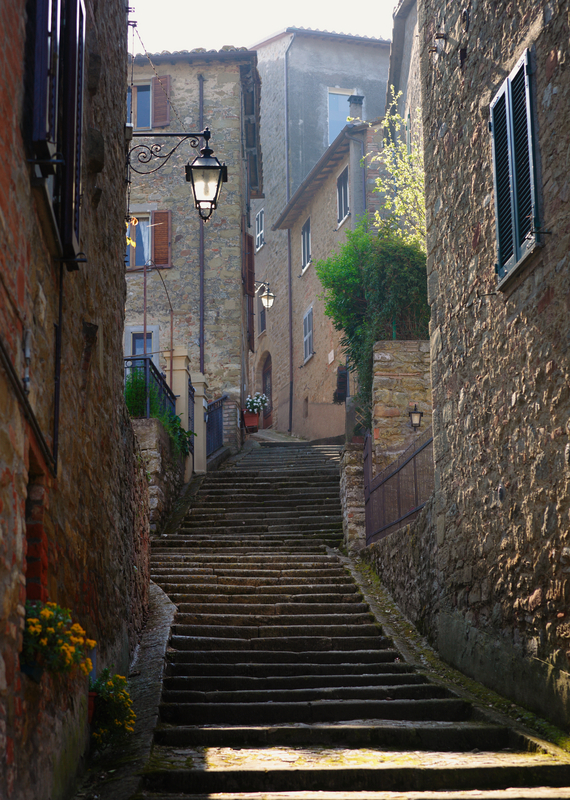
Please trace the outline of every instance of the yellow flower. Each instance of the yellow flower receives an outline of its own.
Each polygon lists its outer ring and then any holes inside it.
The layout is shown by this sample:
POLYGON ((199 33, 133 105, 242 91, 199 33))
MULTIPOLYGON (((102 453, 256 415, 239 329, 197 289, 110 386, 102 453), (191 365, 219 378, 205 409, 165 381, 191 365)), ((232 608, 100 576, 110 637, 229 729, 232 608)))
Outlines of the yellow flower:
POLYGON ((57 627, 59 631, 63 626, 64 628, 64 623, 61 621, 60 620, 57 624, 57 627))
POLYGON ((28 624, 39 624, 40 620, 37 618, 28 618, 28 624))
POLYGON ((51 634, 55 634, 55 629, 53 627, 49 627, 46 629, 46 633, 51 634))
POLYGON ((70 628, 71 632, 77 636, 85 636, 85 632, 83 629, 78 623, 74 623, 70 628))
POLYGON ((106 685, 107 685, 108 688, 113 688, 113 681, 111 680, 109 680, 106 685))
POLYGON ((40 612, 39 616, 47 620, 52 618, 54 614, 54 612, 47 608, 43 608, 40 612))
POLYGON ((96 647, 96 642, 95 640, 87 639, 85 641, 85 645, 87 649, 92 649, 96 647))
POLYGON ((46 638, 41 638, 39 644, 45 647, 47 645, 48 641, 48 639, 46 638))
POLYGON ((46 605, 51 608, 54 608, 58 605, 54 602, 47 602, 46 605))

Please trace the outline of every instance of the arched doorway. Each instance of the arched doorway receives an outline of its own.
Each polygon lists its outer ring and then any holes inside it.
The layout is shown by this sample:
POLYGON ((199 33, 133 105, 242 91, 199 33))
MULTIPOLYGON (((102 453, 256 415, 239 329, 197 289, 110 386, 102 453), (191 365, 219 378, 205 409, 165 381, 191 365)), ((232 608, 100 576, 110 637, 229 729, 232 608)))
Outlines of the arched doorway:
POLYGON ((268 354, 263 365, 262 376, 262 392, 268 397, 269 401, 265 408, 263 410, 263 428, 269 428, 272 423, 272 368, 271 355, 268 354))

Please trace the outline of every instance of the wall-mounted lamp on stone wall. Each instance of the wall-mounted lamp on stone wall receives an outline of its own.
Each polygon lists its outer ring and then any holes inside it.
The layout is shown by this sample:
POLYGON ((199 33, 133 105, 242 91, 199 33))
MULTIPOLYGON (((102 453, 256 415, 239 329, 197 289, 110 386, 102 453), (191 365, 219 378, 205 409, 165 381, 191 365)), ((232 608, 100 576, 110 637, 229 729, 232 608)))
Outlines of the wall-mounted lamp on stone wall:
POLYGON ((265 281, 255 281, 255 285, 260 287, 264 287, 263 290, 259 296, 263 305, 265 309, 270 309, 274 302, 275 298, 275 294, 271 292, 269 287, 269 283, 265 281))
POLYGON ((410 421, 411 427, 415 430, 419 428, 421 424, 421 419, 424 413, 417 410, 417 404, 415 404, 413 410, 409 410, 410 421))
POLYGON ((186 179, 191 185, 195 206, 198 210, 201 218, 205 221, 209 219, 213 211, 217 207, 223 182, 227 182, 227 167, 213 155, 213 150, 207 146, 212 133, 207 127, 200 133, 163 133, 159 134, 137 133, 132 133, 132 137, 156 138, 173 137, 179 138, 177 144, 167 152, 163 152, 163 145, 159 144, 148 145, 144 144, 136 145, 128 151, 127 162, 130 169, 139 174, 146 175, 154 173, 163 167, 182 143, 188 141, 192 148, 197 149, 201 140, 205 141, 205 146, 200 149, 201 155, 185 166, 186 179), (155 159, 159 161, 158 166, 149 169, 146 165, 155 163, 155 159))

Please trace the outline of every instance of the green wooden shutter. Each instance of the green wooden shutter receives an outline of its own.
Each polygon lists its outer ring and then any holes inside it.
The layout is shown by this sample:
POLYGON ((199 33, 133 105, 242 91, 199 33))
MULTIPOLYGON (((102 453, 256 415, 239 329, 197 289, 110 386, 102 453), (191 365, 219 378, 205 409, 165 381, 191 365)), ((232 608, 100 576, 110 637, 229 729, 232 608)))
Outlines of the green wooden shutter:
POLYGON ((499 274, 514 259, 514 248, 513 231, 514 223, 511 169, 507 99, 508 95, 508 84, 507 80, 494 100, 491 109, 491 116, 492 126, 496 228, 498 247, 498 256, 499 274))

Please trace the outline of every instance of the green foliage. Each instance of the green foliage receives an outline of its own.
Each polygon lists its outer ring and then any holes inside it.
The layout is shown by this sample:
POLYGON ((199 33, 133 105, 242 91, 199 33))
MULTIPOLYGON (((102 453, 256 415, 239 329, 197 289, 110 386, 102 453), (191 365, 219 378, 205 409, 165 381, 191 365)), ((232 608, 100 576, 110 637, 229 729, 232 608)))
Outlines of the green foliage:
MULTIPOLYGON (((186 431, 182 428, 180 416, 161 406, 157 387, 151 382, 148 388, 148 393, 150 412, 150 417, 160 420, 177 452, 184 457, 189 454, 191 438, 196 435, 193 431, 186 431)), ((147 389, 144 369, 133 367, 127 375, 125 385, 125 397, 127 408, 131 417, 146 417, 147 411, 147 389)))
POLYGON ((344 332, 342 343, 348 356, 350 368, 358 373, 360 402, 363 412, 369 413, 372 394, 372 364, 374 342, 385 339, 428 339, 429 308, 427 303, 426 256, 418 242, 406 239, 390 225, 383 225, 379 231, 372 230, 364 217, 354 231, 348 232, 345 244, 327 259, 316 263, 316 272, 324 288, 325 312, 332 319, 336 329, 344 332))
MULTIPOLYGON (((391 100, 382 123, 384 130, 384 141, 381 153, 372 159, 381 163, 380 175, 376 180, 375 191, 381 194, 383 204, 381 210, 375 213, 375 225, 381 229, 388 226, 406 241, 418 244, 425 249, 426 229, 423 151, 410 135, 410 142, 406 141, 406 122, 397 112, 397 105, 401 92, 397 96, 391 86, 391 100)), ((418 117, 417 126, 420 129, 421 121, 418 117)))
POLYGON ((126 735, 134 731, 135 713, 132 709, 132 702, 128 691, 126 677, 117 674, 111 675, 108 667, 105 667, 95 682, 90 682, 90 690, 97 693, 92 723, 93 731, 92 736, 98 748, 103 749, 114 742, 120 740, 126 735))

